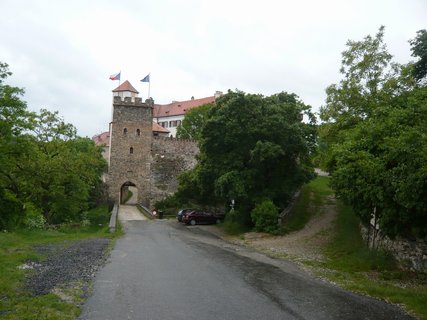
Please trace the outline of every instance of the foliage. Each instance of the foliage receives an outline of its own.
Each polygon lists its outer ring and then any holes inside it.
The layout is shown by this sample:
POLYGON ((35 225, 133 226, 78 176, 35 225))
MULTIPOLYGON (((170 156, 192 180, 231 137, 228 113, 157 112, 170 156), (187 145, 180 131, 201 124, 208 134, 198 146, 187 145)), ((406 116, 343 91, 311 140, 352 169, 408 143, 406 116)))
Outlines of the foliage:
POLYGON ((327 279, 347 289, 401 305, 408 311, 423 319, 427 317, 427 307, 425 303, 427 296, 426 275, 403 271, 398 268, 390 255, 386 252, 369 249, 361 237, 360 228, 360 220, 350 207, 345 205, 340 200, 335 201, 329 198, 333 191, 328 185, 329 177, 318 177, 303 187, 301 195, 303 196, 305 191, 309 190, 311 195, 297 204, 296 213, 305 213, 311 217, 326 209, 331 210, 335 207, 338 214, 332 230, 332 239, 324 248, 325 259, 321 260, 317 259, 311 260, 297 258, 298 263, 303 263, 323 279, 327 279))
POLYGON ((177 196, 197 203, 227 207, 233 198, 236 204, 235 211, 238 221, 248 225, 252 224, 250 213, 254 206, 266 199, 271 199, 276 206, 283 208, 288 202, 295 190, 313 177, 313 171, 309 157, 315 146, 315 119, 308 106, 304 105, 295 94, 279 93, 269 97, 230 91, 225 95, 219 98, 209 112, 207 121, 202 128, 199 141, 200 153, 197 166, 192 170, 181 175, 179 179, 179 188, 177 196), (301 122, 302 114, 308 117, 309 123, 301 122))
POLYGON ((41 210, 33 205, 32 203, 27 203, 25 206, 25 212, 24 225, 29 229, 43 229, 45 225, 46 221, 46 220, 42 214, 41 210))
POLYGON ((177 195, 171 195, 159 201, 157 201, 154 205, 154 207, 164 212, 165 215, 175 215, 180 209, 185 208, 190 208, 195 206, 191 205, 187 204, 189 203, 182 202, 175 196, 177 195))
POLYGON ((327 90, 327 105, 321 109, 321 117, 325 122, 320 129, 320 145, 323 163, 327 170, 332 173, 332 186, 338 196, 351 206, 365 224, 375 216, 383 232, 392 237, 399 235, 407 236, 412 235, 423 237, 427 235, 427 134, 425 130, 427 126, 427 86, 417 86, 413 78, 407 76, 407 68, 395 65, 383 42, 383 27, 374 39, 369 36, 358 42, 348 41, 348 49, 343 54, 343 66, 341 70, 345 78, 337 85, 331 85, 327 90))
POLYGON ((239 235, 243 238, 243 234, 250 231, 251 229, 250 227, 246 226, 234 221, 230 218, 230 214, 227 214, 226 218, 222 224, 216 226, 222 229, 226 234, 231 235, 239 235))
POLYGON ((334 237, 327 247, 325 253, 328 259, 320 265, 323 271, 333 270, 322 275, 350 290, 362 293, 404 306, 406 310, 410 311, 424 319, 427 315, 427 307, 424 301, 427 297, 427 289, 422 274, 416 274, 398 269, 394 260, 387 252, 368 249, 360 235, 359 219, 350 207, 338 202, 338 212, 334 237))
POLYGON ((426 78, 427 74, 427 33, 426 29, 418 30, 416 38, 410 41, 412 52, 412 56, 420 58, 418 61, 414 63, 413 68, 413 76, 417 81, 421 81, 422 79, 426 78))
POLYGON ((209 113, 214 104, 208 104, 202 105, 198 107, 190 109, 186 114, 184 119, 181 124, 177 129, 177 138, 188 139, 192 139, 198 141, 200 140, 203 128, 208 118, 209 113))
POLYGON ((277 233, 279 231, 278 218, 278 209, 271 200, 264 200, 264 201, 256 205, 254 209, 251 212, 251 217, 256 231, 259 232, 277 233))
POLYGON ((332 241, 328 245, 326 249, 326 254, 330 260, 329 266, 335 269, 354 272, 373 271, 388 271, 396 269, 396 265, 391 255, 386 252, 367 248, 361 236, 359 223, 361 222, 350 207, 346 206, 342 203, 338 201, 337 205, 338 213, 335 228, 335 235, 332 241))
POLYGON ((0 63, 0 218, 0 227, 9 229, 18 226, 23 223, 28 225, 28 218, 25 222, 25 208, 33 208, 42 214, 47 223, 60 223, 73 220, 78 221, 81 213, 88 209, 89 205, 97 195, 101 185, 100 177, 105 164, 101 154, 101 150, 88 138, 83 138, 76 136, 76 130, 71 124, 67 124, 56 112, 50 112, 44 109, 38 113, 28 112, 25 103, 19 98, 25 93, 22 89, 8 86, 2 82, 10 75, 7 64, 0 63))

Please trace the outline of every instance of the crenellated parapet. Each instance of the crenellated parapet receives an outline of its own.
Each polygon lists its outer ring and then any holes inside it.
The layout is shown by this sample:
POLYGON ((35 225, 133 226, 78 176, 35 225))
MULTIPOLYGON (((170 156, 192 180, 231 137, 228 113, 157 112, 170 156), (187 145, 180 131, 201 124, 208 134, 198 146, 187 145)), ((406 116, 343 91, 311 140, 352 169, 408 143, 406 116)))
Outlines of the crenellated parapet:
POLYGON ((154 100, 150 98, 151 99, 146 99, 145 102, 142 102, 142 98, 138 97, 128 97, 114 96, 113 99, 113 105, 121 106, 131 106, 142 107, 153 108, 154 104, 154 100))

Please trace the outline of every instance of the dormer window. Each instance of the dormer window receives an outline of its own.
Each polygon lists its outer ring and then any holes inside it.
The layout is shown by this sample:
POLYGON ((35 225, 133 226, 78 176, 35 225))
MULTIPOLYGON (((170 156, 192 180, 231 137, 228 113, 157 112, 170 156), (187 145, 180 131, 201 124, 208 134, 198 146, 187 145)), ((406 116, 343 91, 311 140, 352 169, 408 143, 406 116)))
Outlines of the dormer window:
POLYGON ((123 134, 126 135, 127 135, 127 130, 128 132, 127 128, 124 128, 123 130, 123 134))

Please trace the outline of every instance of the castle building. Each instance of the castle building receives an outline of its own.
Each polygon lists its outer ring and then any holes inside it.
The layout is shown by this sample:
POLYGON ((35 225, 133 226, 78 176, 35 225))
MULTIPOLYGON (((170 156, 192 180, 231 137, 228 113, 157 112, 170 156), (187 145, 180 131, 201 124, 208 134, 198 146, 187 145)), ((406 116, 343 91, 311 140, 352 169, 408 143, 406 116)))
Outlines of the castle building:
POLYGON ((164 128, 168 128, 171 136, 176 138, 177 128, 182 122, 185 117, 186 112, 196 107, 206 104, 210 103, 214 103, 217 98, 222 95, 222 91, 216 91, 215 95, 213 96, 197 99, 193 97, 189 100, 183 101, 174 101, 169 104, 159 105, 161 104, 155 104, 153 110, 153 117, 154 121, 164 128))
POLYGON ((117 203, 121 203, 124 195, 129 186, 137 188, 137 202, 149 208, 153 206, 155 202, 162 199, 176 191, 178 185, 177 176, 181 173, 194 167, 196 163, 196 156, 199 151, 197 145, 194 141, 180 140, 169 138, 169 130, 153 122, 153 115, 154 101, 148 98, 144 103, 138 95, 138 91, 127 81, 126 81, 113 91, 113 108, 109 131, 97 135, 92 138, 95 143, 104 147, 103 154, 108 163, 108 171, 103 178, 108 187, 109 197, 117 203))

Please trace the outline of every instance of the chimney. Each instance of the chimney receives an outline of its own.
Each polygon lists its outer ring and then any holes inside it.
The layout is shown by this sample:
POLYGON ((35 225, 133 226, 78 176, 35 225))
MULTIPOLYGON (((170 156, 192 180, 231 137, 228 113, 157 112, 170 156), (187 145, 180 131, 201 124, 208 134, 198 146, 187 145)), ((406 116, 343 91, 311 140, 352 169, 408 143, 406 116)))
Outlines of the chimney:
POLYGON ((216 91, 214 95, 215 99, 216 99, 223 95, 223 92, 221 91, 216 91))

